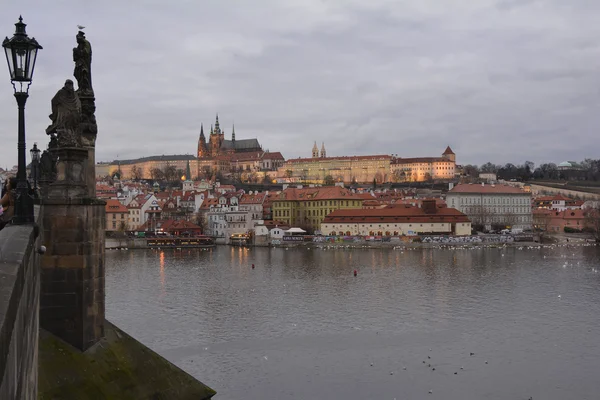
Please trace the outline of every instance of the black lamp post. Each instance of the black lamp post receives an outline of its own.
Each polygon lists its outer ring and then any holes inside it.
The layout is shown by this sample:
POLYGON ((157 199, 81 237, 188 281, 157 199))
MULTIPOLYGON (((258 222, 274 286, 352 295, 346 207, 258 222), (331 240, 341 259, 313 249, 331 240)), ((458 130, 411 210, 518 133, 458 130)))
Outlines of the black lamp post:
POLYGON ((19 17, 19 22, 15 23, 16 29, 14 36, 10 39, 6 37, 2 44, 5 52, 10 75, 10 79, 14 89, 14 95, 17 101, 19 113, 18 130, 18 161, 17 184, 15 196, 15 206, 13 224, 25 224, 34 222, 33 199, 29 194, 26 173, 26 151, 24 110, 34 70, 38 50, 42 48, 35 39, 27 36, 25 29, 26 25, 22 21, 22 17, 19 17))
POLYGON ((31 168, 33 179, 33 189, 35 195, 37 192, 37 183, 39 171, 40 157, 41 150, 37 147, 37 143, 34 143, 33 147, 30 151, 31 159, 31 168))

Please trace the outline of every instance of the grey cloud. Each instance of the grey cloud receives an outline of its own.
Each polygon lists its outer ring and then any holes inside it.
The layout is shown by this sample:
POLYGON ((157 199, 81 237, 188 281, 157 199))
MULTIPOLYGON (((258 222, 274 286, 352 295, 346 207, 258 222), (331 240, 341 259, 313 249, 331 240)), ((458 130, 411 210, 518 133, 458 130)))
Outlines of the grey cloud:
MULTIPOLYGON (((237 137, 257 137, 264 146, 289 158, 309 155, 314 141, 325 142, 329 155, 396 153, 404 157, 440 154, 448 144, 456 151, 460 163, 552 161, 598 157, 600 146, 594 139, 600 96, 595 68, 600 50, 594 39, 600 33, 594 22, 600 13, 600 6, 590 1, 447 0, 391 1, 319 0, 208 2, 105 1, 100 5, 65 0, 51 4, 39 0, 7 5, 0 20, 1 33, 11 35, 19 13, 23 13, 29 31, 44 45, 27 108, 28 145, 46 140, 43 130, 48 123, 51 96, 72 73, 71 51, 77 24, 84 24, 94 47, 93 69, 100 131, 96 148, 99 161, 157 154, 194 153, 202 121, 207 131, 217 111, 228 136, 235 120, 237 137)), ((0 167, 16 163, 16 106, 7 78, 0 69, 0 167)))

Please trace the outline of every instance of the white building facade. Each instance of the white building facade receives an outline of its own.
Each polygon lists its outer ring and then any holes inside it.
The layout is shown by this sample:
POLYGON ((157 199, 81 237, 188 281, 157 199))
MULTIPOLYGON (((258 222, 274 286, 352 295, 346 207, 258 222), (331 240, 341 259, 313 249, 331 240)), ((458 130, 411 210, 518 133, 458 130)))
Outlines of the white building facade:
POLYGON ((474 226, 478 225, 489 231, 493 225, 504 228, 528 230, 532 228, 532 218, 531 193, 526 192, 519 188, 506 185, 466 184, 459 184, 447 193, 446 200, 448 207, 455 208, 468 216, 474 226))

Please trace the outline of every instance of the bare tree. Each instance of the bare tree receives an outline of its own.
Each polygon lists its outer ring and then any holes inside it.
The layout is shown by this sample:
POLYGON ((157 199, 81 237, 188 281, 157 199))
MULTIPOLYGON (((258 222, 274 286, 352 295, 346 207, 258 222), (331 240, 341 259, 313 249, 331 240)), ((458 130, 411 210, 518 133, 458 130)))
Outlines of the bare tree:
POLYGON ((505 227, 511 227, 512 229, 513 225, 517 222, 517 217, 515 214, 511 213, 505 213, 504 216, 504 223, 505 227))
POLYGON ((177 180, 177 170, 175 166, 171 165, 168 165, 163 169, 164 179, 170 182, 177 180))
POLYGON ((151 171, 151 175, 152 179, 157 180, 165 179, 164 178, 164 174, 162 170, 158 168, 153 168, 151 171))
POLYGON ((142 177, 142 171, 138 166, 134 164, 131 169, 131 178, 136 181, 141 179, 142 177))
POLYGON ((308 170, 304 169, 303 169, 300 175, 300 178, 302 182, 306 182, 308 179, 308 170))
POLYGON ((467 213, 470 217, 473 225, 481 227, 481 229, 488 229, 487 227, 492 225, 493 219, 493 213, 489 208, 484 205, 471 205, 471 210, 467 213))
POLYGON ((600 242, 600 205, 592 208, 588 208, 585 213, 585 227, 590 230, 593 235, 596 242, 600 242))
POLYGON ((272 181, 272 179, 270 175, 271 174, 265 173, 263 177, 263 184, 270 184, 272 181))

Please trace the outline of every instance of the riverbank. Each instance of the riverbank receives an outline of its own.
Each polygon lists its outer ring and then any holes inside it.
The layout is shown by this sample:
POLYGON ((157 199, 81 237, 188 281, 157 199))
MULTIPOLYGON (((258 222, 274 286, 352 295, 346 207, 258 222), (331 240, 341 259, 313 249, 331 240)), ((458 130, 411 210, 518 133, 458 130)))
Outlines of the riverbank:
MULTIPOLYGON (((535 241, 501 241, 497 240, 476 242, 430 242, 378 241, 352 241, 296 242, 263 243, 251 245, 245 245, 241 247, 303 248, 310 249, 316 248, 321 249, 400 249, 473 248, 505 248, 509 247, 524 248, 549 247, 566 244, 580 245, 585 244, 596 245, 593 239, 587 237, 567 235, 560 235, 556 236, 545 236, 541 242, 535 241)), ((148 239, 138 238, 112 239, 106 239, 106 250, 120 250, 173 249, 177 250, 194 248, 207 250, 218 246, 232 246, 220 243, 209 245, 168 245, 162 246, 148 245, 148 239)))
POLYGON ((105 243, 105 250, 137 249, 146 250, 144 249, 161 248, 171 248, 175 249, 182 248, 211 248, 215 247, 215 244, 193 244, 193 239, 180 238, 177 242, 167 243, 167 240, 152 238, 106 238, 105 243), (157 243, 161 240, 166 243, 157 243))

